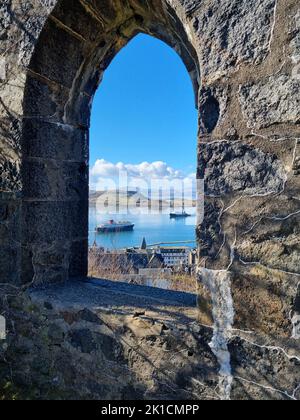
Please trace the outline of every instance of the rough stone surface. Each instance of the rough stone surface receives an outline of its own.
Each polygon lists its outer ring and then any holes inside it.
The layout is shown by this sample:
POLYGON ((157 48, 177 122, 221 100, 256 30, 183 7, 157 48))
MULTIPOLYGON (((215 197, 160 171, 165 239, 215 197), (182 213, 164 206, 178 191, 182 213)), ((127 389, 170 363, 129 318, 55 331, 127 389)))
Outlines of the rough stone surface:
POLYGON ((286 123, 294 123, 296 124, 300 122, 300 101, 298 92, 300 88, 300 79, 299 75, 291 78, 289 75, 280 75, 278 76, 273 76, 257 84, 247 85, 241 87, 240 94, 240 99, 243 113, 248 123, 249 127, 262 128, 275 124, 286 123))
MULTIPOLYGON (((195 298, 172 292, 160 299, 155 298, 160 294, 142 287, 131 287, 127 285, 115 285, 103 282, 97 286, 78 282, 72 285, 32 291, 30 298, 15 296, 10 298, 11 311, 8 315, 9 323, 14 322, 17 328, 8 335, 5 348, 0 344, 1 387, 8 383, 6 393, 14 393, 17 398, 36 399, 91 399, 95 400, 114 399, 149 399, 217 399, 218 395, 215 389, 218 383, 218 364, 208 345, 212 333, 210 328, 198 326, 195 298), (127 291, 123 295, 122 287, 127 291)), ((5 307, 2 301, 1 310, 5 307)))
MULTIPOLYGON (((114 0, 98 1, 76 0, 3 0, 0 9, 0 310, 8 319, 8 339, 0 344, 0 380, 7 398, 14 398, 16 392, 27 390, 26 398, 36 399, 93 398, 115 398, 272 399, 300 399, 299 338, 300 301, 299 297, 300 153, 299 105, 300 55, 300 13, 298 0, 148 0, 114 0), (153 35, 175 49, 184 62, 192 80, 199 112, 198 177, 206 179, 205 220, 196 227, 199 249, 198 324, 193 320, 196 335, 190 329, 190 321, 179 316, 180 310, 176 305, 162 329, 158 320, 165 312, 154 311, 141 320, 131 316, 141 311, 140 304, 133 298, 129 307, 119 310, 122 293, 114 293, 108 309, 96 312, 91 300, 75 304, 73 289, 60 285, 63 291, 34 303, 28 297, 28 286, 46 286, 66 282, 70 277, 87 276, 89 118, 93 96, 102 79, 104 72, 118 52, 139 32, 153 35), (165 372, 172 372, 172 378, 166 378, 165 372), (146 322, 146 332, 141 327, 146 322)), ((106 287, 100 288, 104 296, 106 287)))
POLYGON ((199 165, 200 176, 204 177, 206 184, 206 192, 210 195, 222 195, 239 192, 246 195, 274 193, 282 192, 286 177, 281 163, 274 155, 266 154, 258 149, 237 143, 232 144, 224 141, 224 142, 209 144, 201 146, 199 165))
POLYGON ((206 2, 205 6, 200 2, 194 1, 190 3, 189 11, 192 9, 191 5, 194 4, 195 16, 192 23, 199 38, 199 44, 202 44, 202 65, 205 78, 214 79, 221 77, 229 72, 235 71, 239 65, 246 63, 259 64, 268 55, 274 17, 276 0, 251 0, 246 2, 226 0, 222 2, 222 6, 219 1, 211 2, 206 2))

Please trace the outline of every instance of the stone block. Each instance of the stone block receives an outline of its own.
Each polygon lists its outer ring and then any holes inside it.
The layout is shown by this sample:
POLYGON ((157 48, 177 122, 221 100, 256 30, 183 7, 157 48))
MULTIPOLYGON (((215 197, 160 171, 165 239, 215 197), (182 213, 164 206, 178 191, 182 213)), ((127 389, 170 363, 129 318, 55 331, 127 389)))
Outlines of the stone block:
POLYGON ((85 240, 77 241, 73 242, 71 246, 70 264, 69 273, 70 277, 75 277, 83 278, 87 276, 88 268, 88 239, 83 239, 85 240))
POLYGON ((262 81, 255 83, 242 86, 240 90, 240 102, 244 116, 248 123, 249 127, 254 127, 258 129, 271 126, 275 124, 286 123, 292 123, 296 124, 300 122, 300 103, 299 98, 300 80, 300 76, 296 77, 285 75, 272 76, 262 81))
POLYGON ((44 285, 57 284, 61 284, 67 281, 68 279, 68 269, 64 267, 41 266, 37 265, 36 267, 35 265, 35 271, 33 279, 33 287, 38 287, 44 285))
POLYGON ((242 330, 253 331, 259 334, 280 339, 288 339, 292 337, 292 331, 293 327, 290 316, 294 309, 295 300, 297 293, 297 277, 278 271, 269 269, 258 264, 244 268, 240 267, 234 269, 232 284, 232 292, 234 304, 235 318, 235 327, 242 330))
POLYGON ((31 159, 29 160, 24 160, 22 168, 24 194, 24 198, 32 200, 73 201, 88 200, 88 166, 86 162, 77 162, 37 159, 31 159))
POLYGON ((59 241, 66 241, 73 240, 77 238, 87 237, 88 225, 88 202, 52 202, 42 201, 40 202, 24 202, 22 216, 22 235, 24 244, 52 243, 59 241))
POLYGON ((124 15, 122 16, 126 18, 126 12, 129 13, 124 6, 124 2, 117 0, 113 2, 109 0, 104 0, 100 2, 96 0, 87 0, 87 2, 93 9, 97 11, 102 18, 103 19, 107 22, 111 23, 112 24, 117 20, 118 12, 124 15))
MULTIPOLYGON (((272 26, 274 19, 276 0, 250 0, 246 2, 242 2, 239 0, 226 0, 221 3, 213 1, 202 6, 196 2, 191 2, 194 17, 193 22, 195 30, 199 38, 199 49, 202 51, 200 56, 204 79, 215 80, 236 70, 237 66, 242 63, 260 64, 268 55, 269 51, 269 46, 272 35, 272 26)), ((186 1, 182 7, 186 8, 186 1)))
POLYGON ((229 347, 231 356, 234 380, 232 391, 232 399, 261 400, 292 400, 294 397, 294 393, 299 385, 299 361, 295 358, 290 358, 282 350, 270 347, 261 347, 241 339, 236 338, 230 341, 229 347))
MULTIPOLYGON (((103 31, 103 26, 98 19, 94 17, 92 13, 88 11, 86 7, 82 4, 76 0, 70 0, 67 2, 60 2, 54 10, 53 15, 56 18, 72 31, 79 35, 84 39, 89 42, 95 42, 103 31)), ((107 6, 111 8, 111 2, 108 2, 107 6)), ((96 10, 95 6, 90 10, 96 10)), ((92 2, 85 2, 88 3, 94 3, 92 2)))
POLYGON ((16 247, 11 246, 7 246, 0 244, 0 283, 7 283, 13 285, 20 285, 20 249, 16 247))
POLYGON ((80 129, 63 124, 55 123, 50 123, 43 121, 29 119, 23 121, 23 136, 24 140, 23 145, 23 152, 26 157, 42 158, 60 160, 60 161, 67 160, 81 162, 88 162, 89 155, 88 148, 88 132, 80 129))
POLYGON ((276 156, 245 144, 225 142, 214 143, 201 145, 199 152, 199 176, 205 178, 205 191, 208 195, 212 195, 216 196, 234 193, 240 193, 244 195, 261 195, 269 193, 278 193, 282 191, 286 178, 285 170, 281 162, 276 156))
MULTIPOLYGON (((46 83, 38 79, 28 75, 25 91, 24 108, 24 119, 40 120, 46 119, 47 120, 62 121, 57 118, 62 115, 63 103, 67 100, 67 96, 63 95, 63 91, 58 92, 55 86, 46 83), (63 96, 65 96, 63 100, 59 99, 63 96)), ((27 139, 23 137, 23 143, 27 141, 27 139)))
POLYGON ((71 89, 79 67, 80 67, 84 60, 84 55, 85 43, 81 40, 79 40, 70 33, 57 25, 54 21, 48 20, 40 36, 39 43, 32 58, 30 66, 31 70, 58 84, 71 89))

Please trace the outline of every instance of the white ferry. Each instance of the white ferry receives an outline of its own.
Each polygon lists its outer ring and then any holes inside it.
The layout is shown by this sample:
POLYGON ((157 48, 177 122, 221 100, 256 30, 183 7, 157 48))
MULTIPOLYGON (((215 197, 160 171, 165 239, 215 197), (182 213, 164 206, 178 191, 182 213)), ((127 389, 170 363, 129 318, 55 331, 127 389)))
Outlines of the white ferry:
POLYGON ((99 233, 111 233, 118 232, 133 231, 135 225, 133 223, 129 222, 115 222, 113 219, 108 222, 100 225, 96 227, 96 232, 99 233))

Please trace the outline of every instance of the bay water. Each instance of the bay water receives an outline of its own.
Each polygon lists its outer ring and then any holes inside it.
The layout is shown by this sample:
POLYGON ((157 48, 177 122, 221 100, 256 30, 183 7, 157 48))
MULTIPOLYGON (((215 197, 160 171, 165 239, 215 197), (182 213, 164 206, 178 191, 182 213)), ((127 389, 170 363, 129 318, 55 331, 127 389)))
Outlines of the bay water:
POLYGON ((189 214, 192 214, 192 217, 180 219, 171 219, 169 213, 165 214, 129 214, 125 215, 113 214, 103 214, 103 212, 98 210, 96 206, 91 206, 89 210, 89 244, 91 245, 96 241, 97 245, 106 249, 117 249, 131 247, 139 247, 145 237, 147 245, 154 245, 162 243, 166 246, 172 245, 177 246, 188 246, 192 248, 196 247, 195 237, 196 219, 196 208, 186 209, 189 214), (133 232, 122 232, 106 234, 95 233, 95 229, 97 225, 104 223, 112 219, 115 221, 124 221, 134 223, 135 226, 133 232))

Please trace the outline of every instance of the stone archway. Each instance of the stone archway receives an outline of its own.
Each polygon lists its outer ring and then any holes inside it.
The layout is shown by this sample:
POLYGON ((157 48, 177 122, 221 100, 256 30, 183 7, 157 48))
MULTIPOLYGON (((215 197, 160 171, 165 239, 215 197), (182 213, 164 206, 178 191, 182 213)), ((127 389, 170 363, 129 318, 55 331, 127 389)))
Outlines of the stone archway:
POLYGON ((35 283, 62 281, 71 276, 84 276, 86 272, 86 220, 77 222, 79 216, 87 213, 87 171, 89 114, 92 97, 103 73, 116 53, 138 32, 144 32, 162 39, 178 51, 193 79, 199 110, 198 178, 205 178, 205 219, 198 227, 199 255, 199 319, 202 324, 214 326, 211 347, 221 366, 219 397, 243 399, 279 398, 299 399, 299 323, 300 317, 299 294, 300 263, 299 240, 300 231, 299 182, 299 120, 299 52, 300 17, 298 0, 227 0, 221 1, 175 0, 115 0, 29 1, 23 4, 14 0, 5 0, 0 7, 4 24, 0 31, 3 51, 0 60, 0 268, 1 284, 27 287, 33 279, 35 283))
POLYGON ((161 39, 175 49, 183 60, 192 79, 197 103, 200 78, 198 58, 195 50, 182 24, 173 9, 164 2, 155 2, 155 8, 136 1, 132 5, 115 2, 104 2, 96 8, 86 2, 73 1, 70 8, 70 2, 59 1, 47 21, 40 36, 28 69, 23 108, 22 146, 23 152, 22 160, 23 206, 22 270, 23 282, 28 282, 33 277, 35 284, 63 281, 70 277, 84 277, 87 273, 88 167, 90 111, 94 94, 108 65, 117 53, 138 33, 143 32, 161 39))

